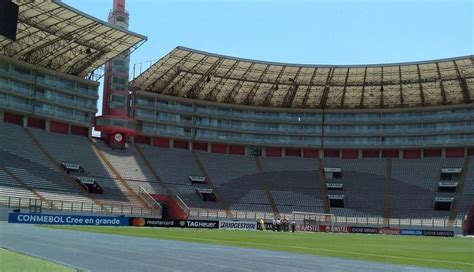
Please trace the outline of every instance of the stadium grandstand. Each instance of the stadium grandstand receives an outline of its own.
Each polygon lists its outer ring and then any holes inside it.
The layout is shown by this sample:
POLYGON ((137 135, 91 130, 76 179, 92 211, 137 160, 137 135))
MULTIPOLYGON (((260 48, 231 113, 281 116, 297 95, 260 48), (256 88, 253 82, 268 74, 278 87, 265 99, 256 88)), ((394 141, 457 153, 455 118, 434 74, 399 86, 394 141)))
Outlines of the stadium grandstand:
POLYGON ((107 24, 58 1, 33 2, 13 1, 19 8, 17 36, 13 38, 0 37, 0 205, 16 208, 146 216, 178 219, 197 218, 268 219, 293 216, 293 212, 334 215, 338 222, 352 222, 369 225, 423 225, 460 228, 474 197, 474 56, 416 62, 366 65, 308 65, 267 62, 219 55, 179 46, 129 81, 129 55, 147 40, 145 36, 128 31, 128 15, 123 0, 116 0, 107 24), (104 79, 102 112, 96 118, 100 77, 104 79), (101 137, 92 137, 92 127, 101 132, 101 137))

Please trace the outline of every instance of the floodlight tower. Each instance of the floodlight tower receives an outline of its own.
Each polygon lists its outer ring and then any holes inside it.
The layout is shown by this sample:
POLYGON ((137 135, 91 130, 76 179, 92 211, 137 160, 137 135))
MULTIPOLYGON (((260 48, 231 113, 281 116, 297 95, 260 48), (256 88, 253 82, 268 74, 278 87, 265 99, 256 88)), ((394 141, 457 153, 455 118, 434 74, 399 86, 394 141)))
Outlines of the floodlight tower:
MULTIPOLYGON (((127 138, 136 134, 138 122, 131 118, 130 113, 131 109, 130 104, 130 95, 128 90, 129 76, 129 52, 124 52, 105 64, 103 99, 102 115, 96 118, 95 129, 102 132, 102 136, 110 147, 123 149, 127 138)), ((129 25, 129 15, 125 8, 125 0, 113 0, 113 9, 109 12, 108 22, 116 27, 127 30, 129 25)))

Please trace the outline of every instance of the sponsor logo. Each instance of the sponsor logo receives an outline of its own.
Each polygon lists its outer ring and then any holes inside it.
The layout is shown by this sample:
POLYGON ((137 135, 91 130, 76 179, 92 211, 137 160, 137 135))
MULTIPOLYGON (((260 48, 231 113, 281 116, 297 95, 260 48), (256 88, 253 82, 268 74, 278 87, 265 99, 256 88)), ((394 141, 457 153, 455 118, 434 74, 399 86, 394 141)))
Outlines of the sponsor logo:
POLYGON ((405 229, 401 229, 400 231, 400 235, 406 235, 421 236, 422 234, 422 230, 413 230, 405 229))
POLYGON ((380 228, 379 230, 379 234, 396 235, 400 235, 400 229, 390 228, 380 228))
POLYGON ((327 232, 344 233, 349 233, 349 227, 345 226, 328 226, 320 225, 320 231, 323 232, 327 232))
POLYGON ((144 226, 145 224, 145 219, 143 218, 133 218, 132 221, 132 225, 135 226, 144 226))
POLYGON ((375 227, 351 227, 349 232, 356 233, 372 234, 376 234, 379 233, 379 229, 375 227))
POLYGON ((32 224, 39 224, 62 225, 84 225, 107 226, 125 226, 129 225, 129 219, 125 217, 111 217, 89 216, 67 215, 38 214, 20 213, 10 213, 8 221, 9 223, 32 224))
POLYGON ((257 222, 249 222, 229 221, 219 221, 219 229, 234 230, 256 230, 257 228, 257 222))
POLYGON ((219 221, 190 220, 165 220, 153 218, 142 218, 138 217, 136 218, 131 218, 129 224, 129 225, 134 226, 160 227, 171 227, 192 228, 218 228, 219 221))
POLYGON ((218 226, 218 221, 188 221, 190 220, 184 222, 186 223, 185 227, 192 228, 217 228, 218 226))
POLYGON ((423 230, 423 236, 431 236, 448 237, 452 237, 454 236, 454 232, 452 231, 446 231, 428 230, 423 230))
POLYGON ((170 220, 151 219, 150 219, 146 219, 145 227, 146 226, 153 227, 173 227, 174 225, 174 221, 170 220))
POLYGON ((296 228, 297 231, 312 232, 319 232, 320 230, 319 225, 297 225, 296 228))

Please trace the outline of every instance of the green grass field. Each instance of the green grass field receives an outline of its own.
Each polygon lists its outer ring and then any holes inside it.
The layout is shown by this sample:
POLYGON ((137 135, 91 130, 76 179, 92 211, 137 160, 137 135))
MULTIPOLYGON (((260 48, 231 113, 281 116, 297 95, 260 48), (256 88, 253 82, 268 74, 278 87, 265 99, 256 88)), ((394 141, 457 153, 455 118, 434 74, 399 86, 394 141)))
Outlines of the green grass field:
POLYGON ((77 270, 67 267, 40 259, 36 258, 4 249, 0 247, 0 271, 13 271, 11 272, 19 271, 52 272, 72 272, 77 270))
POLYGON ((354 259, 399 264, 474 271, 474 240, 469 238, 449 238, 427 237, 350 234, 315 233, 290 233, 258 232, 210 230, 121 227, 80 227, 76 226, 60 227, 53 228, 120 235, 203 243, 292 252, 354 259))

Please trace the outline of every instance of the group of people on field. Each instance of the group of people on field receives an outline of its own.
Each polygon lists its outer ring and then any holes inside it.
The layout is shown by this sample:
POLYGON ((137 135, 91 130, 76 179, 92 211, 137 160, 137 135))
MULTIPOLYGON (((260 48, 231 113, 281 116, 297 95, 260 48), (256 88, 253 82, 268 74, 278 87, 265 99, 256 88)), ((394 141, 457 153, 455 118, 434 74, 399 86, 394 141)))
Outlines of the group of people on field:
MULTIPOLYGON (((289 232, 291 226, 291 231, 294 232, 295 232, 296 228, 296 224, 295 220, 291 221, 291 225, 290 227, 290 222, 288 219, 284 218, 283 219, 277 218, 276 219, 274 218, 272 222, 271 229, 273 231, 281 232, 281 231, 285 232, 289 232)), ((264 219, 260 219, 260 230, 265 230, 265 224, 263 220, 264 219)))

